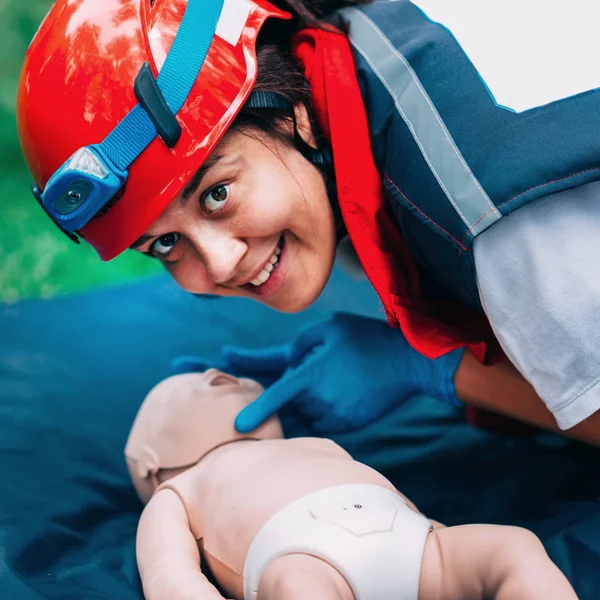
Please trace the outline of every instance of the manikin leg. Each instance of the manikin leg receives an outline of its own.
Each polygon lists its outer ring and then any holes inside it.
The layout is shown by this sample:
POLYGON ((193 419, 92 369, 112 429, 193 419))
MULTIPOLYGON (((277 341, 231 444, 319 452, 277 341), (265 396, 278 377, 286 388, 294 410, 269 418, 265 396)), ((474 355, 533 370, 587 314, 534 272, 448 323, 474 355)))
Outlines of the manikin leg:
POLYGON ((341 574, 332 566, 318 558, 303 554, 291 554, 278 558, 267 566, 260 580, 258 591, 257 600, 319 600, 355 600, 351 589, 341 574))

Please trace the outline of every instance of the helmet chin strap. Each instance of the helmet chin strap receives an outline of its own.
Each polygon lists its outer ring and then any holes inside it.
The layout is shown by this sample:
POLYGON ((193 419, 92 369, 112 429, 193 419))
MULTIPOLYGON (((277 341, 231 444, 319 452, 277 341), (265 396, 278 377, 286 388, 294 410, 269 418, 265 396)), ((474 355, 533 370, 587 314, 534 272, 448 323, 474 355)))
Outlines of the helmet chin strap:
POLYGON ((298 132, 294 107, 284 96, 275 92, 261 91, 252 91, 243 107, 245 109, 273 109, 285 111, 291 116, 294 128, 294 143, 297 149, 306 159, 317 167, 324 175, 329 200, 333 211, 336 227, 336 240, 338 244, 347 234, 337 196, 332 154, 326 146, 316 149, 309 145, 298 132))
POLYGON ((243 107, 245 109, 275 109, 287 112, 292 118, 294 129, 294 142, 299 152, 308 160, 315 165, 332 167, 333 163, 331 154, 328 148, 315 149, 306 142, 299 133, 297 127, 297 123, 293 105, 282 95, 275 92, 263 91, 252 91, 243 107))

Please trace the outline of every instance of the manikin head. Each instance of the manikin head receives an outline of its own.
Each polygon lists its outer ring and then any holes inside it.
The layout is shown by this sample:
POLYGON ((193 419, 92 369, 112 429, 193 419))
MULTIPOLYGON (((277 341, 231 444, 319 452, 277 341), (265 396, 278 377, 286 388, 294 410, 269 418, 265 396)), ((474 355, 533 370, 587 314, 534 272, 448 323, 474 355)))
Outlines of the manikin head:
POLYGON ((144 503, 148 501, 159 484, 195 465, 212 450, 229 442, 245 439, 279 439, 284 436, 278 417, 273 417, 250 434, 239 434, 234 427, 234 421, 239 411, 256 399, 264 389, 254 380, 237 378, 214 369, 210 369, 203 373, 191 373, 174 376, 164 380, 153 388, 142 403, 130 432, 125 449, 126 460, 133 483, 139 496, 144 503))

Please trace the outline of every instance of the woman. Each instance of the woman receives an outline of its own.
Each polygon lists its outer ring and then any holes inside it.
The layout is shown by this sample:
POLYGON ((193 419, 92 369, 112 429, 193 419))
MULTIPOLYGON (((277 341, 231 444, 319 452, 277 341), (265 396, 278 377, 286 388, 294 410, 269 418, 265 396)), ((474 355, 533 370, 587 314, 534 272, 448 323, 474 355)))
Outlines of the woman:
POLYGON ((576 438, 598 443, 600 398, 593 358, 596 340, 600 341, 593 261, 585 231, 593 226, 598 154, 594 132, 600 109, 597 85, 572 83, 538 98, 524 90, 510 110, 502 106, 506 85, 489 83, 489 52, 458 25, 451 35, 447 25, 453 18, 437 0, 379 2, 354 8, 352 0, 281 1, 282 10, 262 0, 82 0, 58 0, 28 50, 19 91, 18 122, 24 153, 35 180, 34 193, 50 217, 72 239, 84 238, 106 261, 130 247, 161 260, 180 286, 193 293, 249 297, 280 311, 300 311, 315 301, 328 281, 338 243, 348 239, 382 302, 391 328, 370 320, 340 315, 303 333, 290 348, 252 353, 229 351, 225 369, 236 371, 241 364, 281 378, 237 420, 239 430, 250 430, 283 405, 302 396, 300 407, 324 429, 363 425, 416 391, 492 409, 555 431, 557 425, 576 438), (484 366, 499 354, 492 330, 518 371, 506 359, 484 366), (569 127, 569 144, 557 134, 569 127))

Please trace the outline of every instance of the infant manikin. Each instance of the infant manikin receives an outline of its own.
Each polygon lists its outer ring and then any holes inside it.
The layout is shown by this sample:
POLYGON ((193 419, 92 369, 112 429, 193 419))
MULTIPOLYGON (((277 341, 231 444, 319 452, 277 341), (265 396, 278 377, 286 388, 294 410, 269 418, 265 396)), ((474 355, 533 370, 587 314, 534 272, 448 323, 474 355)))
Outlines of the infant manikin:
POLYGON ((570 600, 578 598, 561 571, 552 563, 536 536, 520 528, 486 525, 444 527, 427 519, 379 473, 354 459, 333 441, 319 438, 284 439, 280 423, 275 416, 250 435, 237 434, 233 425, 236 414, 262 392, 260 384, 213 370, 174 376, 158 384, 144 401, 135 420, 125 450, 128 467, 139 497, 147 504, 140 519, 135 550, 146 600, 210 600, 224 597, 200 570, 202 559, 227 598, 238 600, 455 600, 494 598, 502 600, 570 600))

